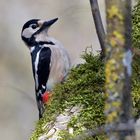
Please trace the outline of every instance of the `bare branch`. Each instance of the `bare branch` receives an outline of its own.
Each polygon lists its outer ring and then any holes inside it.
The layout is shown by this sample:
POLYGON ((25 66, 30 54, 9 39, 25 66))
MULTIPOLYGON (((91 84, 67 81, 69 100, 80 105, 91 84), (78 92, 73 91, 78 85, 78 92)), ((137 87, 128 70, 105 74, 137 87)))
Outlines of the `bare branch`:
POLYGON ((104 27, 103 26, 101 17, 99 8, 97 0, 90 0, 90 3, 93 17, 96 29, 96 30, 100 44, 101 48, 101 58, 104 58, 105 56, 105 34, 104 27))

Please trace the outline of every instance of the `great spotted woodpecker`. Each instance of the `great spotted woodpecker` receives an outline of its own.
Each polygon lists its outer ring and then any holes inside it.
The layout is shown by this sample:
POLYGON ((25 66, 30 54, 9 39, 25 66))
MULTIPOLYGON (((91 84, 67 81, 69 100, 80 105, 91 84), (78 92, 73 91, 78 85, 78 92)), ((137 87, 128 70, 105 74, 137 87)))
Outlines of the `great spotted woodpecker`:
POLYGON ((25 23, 22 29, 21 36, 22 39, 29 49, 30 51, 32 63, 33 74, 35 82, 35 88, 37 104, 39 112, 39 118, 41 118, 43 114, 44 110, 44 102, 48 100, 49 92, 50 91, 51 91, 55 84, 59 83, 63 81, 67 75, 70 68, 70 62, 69 55, 60 42, 49 36, 48 35, 48 30, 51 25, 55 23, 58 19, 59 18, 55 18, 55 19, 47 21, 45 21, 38 19, 32 19, 25 23))

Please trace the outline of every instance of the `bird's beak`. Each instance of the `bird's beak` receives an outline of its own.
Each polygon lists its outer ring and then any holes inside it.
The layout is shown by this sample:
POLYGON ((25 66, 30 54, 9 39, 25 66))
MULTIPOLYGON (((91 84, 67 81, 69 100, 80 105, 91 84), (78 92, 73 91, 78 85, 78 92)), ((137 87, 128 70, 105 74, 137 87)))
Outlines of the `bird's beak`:
POLYGON ((58 18, 57 18, 47 21, 43 21, 41 20, 37 23, 41 26, 40 31, 40 32, 48 28, 58 20, 58 18))
POLYGON ((59 18, 57 18, 47 21, 45 21, 43 25, 44 26, 48 27, 55 23, 58 19, 59 18))

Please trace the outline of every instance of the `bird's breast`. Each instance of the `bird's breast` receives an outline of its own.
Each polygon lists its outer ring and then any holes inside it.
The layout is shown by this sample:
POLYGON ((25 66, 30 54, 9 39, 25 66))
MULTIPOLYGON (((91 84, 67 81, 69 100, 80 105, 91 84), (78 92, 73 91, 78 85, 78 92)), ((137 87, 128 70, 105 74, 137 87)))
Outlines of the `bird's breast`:
POLYGON ((47 88, 53 89, 51 88, 53 88, 55 84, 62 82, 66 76, 70 68, 70 60, 68 55, 65 49, 62 47, 56 44, 50 47, 52 53, 51 54, 50 72, 49 77, 47 84, 47 88))

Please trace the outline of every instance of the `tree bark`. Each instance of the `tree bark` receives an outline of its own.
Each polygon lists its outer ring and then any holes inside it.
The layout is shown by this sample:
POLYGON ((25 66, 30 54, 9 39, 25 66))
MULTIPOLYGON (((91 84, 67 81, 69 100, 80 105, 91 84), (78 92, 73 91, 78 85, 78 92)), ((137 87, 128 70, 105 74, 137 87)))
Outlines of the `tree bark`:
MULTIPOLYGON (((131 21, 131 0, 105 0, 106 4, 107 26, 107 32, 106 43, 107 41, 106 51, 107 59, 105 72, 106 70, 106 96, 107 98, 105 108, 105 114, 107 117, 107 124, 111 126, 116 124, 116 126, 120 123, 131 123, 131 109, 132 105, 131 100, 131 72, 132 74, 131 65, 132 60, 131 43, 131 32, 132 28, 131 21)), ((130 132, 125 133, 123 132, 120 132, 116 133, 108 133, 109 138, 115 140, 125 140, 126 136, 131 134, 130 133, 130 132)))

